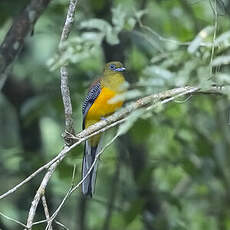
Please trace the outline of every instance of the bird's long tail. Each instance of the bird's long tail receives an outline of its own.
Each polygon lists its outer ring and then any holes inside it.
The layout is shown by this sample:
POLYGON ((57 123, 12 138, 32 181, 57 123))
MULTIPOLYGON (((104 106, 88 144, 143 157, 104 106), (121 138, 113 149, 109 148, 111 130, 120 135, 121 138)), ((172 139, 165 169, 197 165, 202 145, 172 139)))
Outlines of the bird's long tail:
POLYGON ((96 179, 96 175, 98 160, 96 163, 89 174, 86 178, 85 177, 87 174, 93 163, 95 159, 95 158, 100 151, 101 150, 100 143, 94 146, 91 145, 90 140, 87 140, 85 144, 84 151, 84 155, 82 163, 82 178, 85 178, 84 180, 82 184, 82 191, 84 195, 88 195, 92 197, 94 191, 96 179))

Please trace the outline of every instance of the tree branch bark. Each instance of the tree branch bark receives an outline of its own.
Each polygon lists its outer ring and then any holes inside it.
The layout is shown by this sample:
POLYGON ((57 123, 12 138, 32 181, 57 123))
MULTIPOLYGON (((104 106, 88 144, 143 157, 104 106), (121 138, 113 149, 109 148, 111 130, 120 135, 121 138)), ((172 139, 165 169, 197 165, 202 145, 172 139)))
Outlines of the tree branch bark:
POLYGON ((206 90, 202 90, 198 87, 194 87, 186 86, 165 91, 157 94, 153 94, 140 99, 132 103, 125 108, 122 109, 114 114, 110 116, 105 120, 100 121, 84 130, 80 132, 75 136, 71 136, 77 141, 72 145, 68 147, 67 146, 54 158, 44 165, 42 166, 33 173, 23 181, 5 193, 0 196, 0 200, 4 198, 18 190, 23 185, 31 180, 38 174, 45 169, 49 168, 52 164, 66 156, 68 152, 69 152, 77 146, 89 138, 105 131, 124 122, 127 118, 127 116, 139 108, 147 107, 147 109, 153 106, 167 103, 176 99, 181 96, 187 95, 206 94, 211 94, 209 93, 220 95, 222 90, 215 87, 206 90))
POLYGON ((7 76, 6 77, 5 73, 8 67, 15 59, 20 52, 22 47, 23 47, 25 38, 32 30, 36 22, 40 16, 47 7, 51 0, 31 0, 31 1, 18 17, 15 18, 12 25, 0 47, 0 83, 1 87, 3 86, 7 76))
MULTIPOLYGON (((27 224, 27 228, 31 229, 37 206, 38 203, 45 190, 48 183, 52 175, 56 168, 62 160, 66 157, 67 153, 80 144, 91 137, 103 132, 109 129, 122 123, 128 119, 128 115, 140 108, 146 108, 146 110, 154 109, 156 107, 160 105, 168 103, 182 96, 187 95, 199 94, 201 93, 208 94, 206 93, 220 94, 222 90, 215 87, 213 87, 204 91, 198 87, 194 87, 186 86, 165 91, 157 94, 153 94, 142 98, 132 103, 125 108, 110 116, 105 120, 100 121, 72 137, 76 141, 73 145, 69 146, 65 146, 63 150, 54 158, 49 162, 37 170, 31 175, 19 184, 7 192, 1 195, 0 200, 17 190, 23 185, 29 181, 35 176, 43 170, 49 168, 43 179, 41 184, 34 198, 28 218, 27 224)), ((51 224, 63 205, 65 201, 73 192, 79 188, 83 181, 88 175, 92 169, 98 158, 97 157, 85 178, 84 178, 74 187, 70 189, 70 190, 48 222, 51 224)), ((119 136, 116 136, 111 140, 113 141, 119 136)))
MULTIPOLYGON (((60 70, 61 76, 61 90, 64 107, 65 119, 65 133, 68 134, 64 136, 66 146, 67 145, 68 146, 74 143, 76 141, 73 139, 69 139, 69 134, 73 135, 75 134, 73 121, 72 116, 72 107, 70 95, 70 92, 68 84, 68 71, 66 67, 67 66, 62 66, 60 70)), ((33 222, 37 208, 39 202, 42 196, 44 195, 46 187, 50 179, 56 168, 59 164, 63 158, 61 157, 60 159, 56 161, 51 165, 50 166, 41 183, 32 202, 28 216, 27 223, 27 227, 28 229, 32 229, 33 222)), ((71 31, 72 26, 74 21, 74 15, 76 6, 78 2, 78 0, 70 0, 69 6, 68 10, 60 41, 59 46, 60 52, 61 50, 62 44, 68 37, 71 31)), ((48 230, 52 229, 52 226, 50 225, 48 230)))
MULTIPOLYGON (((61 78, 61 90, 65 116, 65 130, 64 137, 65 143, 66 145, 70 145, 74 143, 73 139, 69 138, 69 134, 75 135, 74 125, 72 117, 72 106, 69 87, 68 81, 68 71, 66 66, 64 65, 65 66, 61 66, 60 70, 61 78)), ((70 0, 69 6, 65 22, 61 36, 61 37, 59 45, 60 52, 62 52, 62 46, 63 42, 67 40, 71 31, 74 20, 75 11, 78 0, 70 0)))

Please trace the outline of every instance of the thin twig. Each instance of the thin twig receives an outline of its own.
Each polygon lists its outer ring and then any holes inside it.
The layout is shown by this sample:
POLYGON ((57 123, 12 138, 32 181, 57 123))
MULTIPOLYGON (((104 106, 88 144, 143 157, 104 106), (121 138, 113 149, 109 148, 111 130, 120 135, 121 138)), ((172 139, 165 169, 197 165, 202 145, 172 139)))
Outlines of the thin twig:
POLYGON ((109 146, 115 141, 118 136, 118 134, 112 138, 101 150, 96 156, 91 166, 86 174, 80 181, 76 186, 70 188, 69 190, 58 207, 52 216, 51 215, 50 221, 49 221, 45 230, 49 230, 49 226, 51 225, 53 220, 55 219, 58 214, 60 210, 63 206, 65 202, 71 195, 74 191, 80 187, 80 186, 89 175, 92 170, 94 167, 101 154, 105 151, 105 149, 109 146))
POLYGON ((65 226, 65 225, 58 221, 55 221, 55 223, 59 225, 65 229, 68 230, 70 229, 65 226))
MULTIPOLYGON (((60 70, 61 78, 61 90, 65 116, 65 127, 64 138, 66 145, 70 145, 73 144, 73 139, 69 138, 68 134, 66 133, 75 134, 74 125, 72 117, 72 106, 69 87, 69 83, 68 85, 69 80, 67 67, 64 65, 65 66, 61 66, 60 70)), ((78 0, 70 0, 69 6, 65 22, 61 36, 60 42, 59 45, 60 52, 62 52, 62 46, 63 42, 67 40, 71 31, 74 20, 75 11, 78 0)))
POLYGON ((72 105, 70 96, 70 92, 68 84, 68 72, 66 66, 62 66, 60 70, 61 76, 61 90, 63 103, 64 107, 65 119, 65 130, 66 130, 63 135, 65 142, 65 144, 69 146, 69 145, 73 144, 73 139, 69 138, 69 137, 67 133, 75 134, 74 127, 74 125, 72 117, 72 105))
MULTIPOLYGON (((72 107, 70 95, 70 92, 68 84, 68 72, 66 66, 62 66, 60 70, 61 74, 61 88, 62 98, 64 106, 65 120, 65 128, 66 132, 64 133, 68 133, 75 134, 73 121, 72 116, 72 107)), ((40 186, 32 202, 28 216, 27 221, 27 225, 28 229, 32 229, 33 222, 37 208, 37 206, 40 200, 41 196, 43 196, 44 195, 47 184, 56 168, 59 164, 63 158, 64 156, 58 160, 51 165, 48 170, 44 177, 40 186)), ((75 10, 78 0, 70 0, 69 7, 68 9, 66 18, 61 37, 59 45, 60 50, 61 52, 61 47, 63 42, 67 39, 71 31, 72 25, 74 21, 74 16, 75 10)), ((65 144, 68 146, 73 144, 75 140, 68 138, 68 135, 64 137, 65 141, 65 144)), ((50 223, 48 230, 52 230, 52 227, 50 223)))
POLYGON ((74 164, 72 176, 71 185, 74 186, 75 179, 76 169, 76 164, 74 164))
POLYGON ((191 94, 199 89, 197 88, 191 88, 191 89, 185 92, 178 93, 177 95, 167 98, 155 103, 155 104, 152 105, 147 108, 146 110, 151 110, 160 105, 162 105, 169 102, 174 100, 179 97, 189 94, 191 94))
POLYGON ((44 165, 38 169, 33 173, 21 182, 15 186, 11 189, 6 192, 0 196, 0 200, 15 192, 16 191, 22 186, 31 180, 37 175, 45 169, 47 169, 49 167, 59 159, 61 158, 61 156, 65 155, 66 150, 67 151, 69 151, 73 148, 64 148, 58 155, 46 164, 44 165))
MULTIPOLYGON (((166 38, 162 36, 155 31, 151 28, 148 26, 144 25, 140 19, 138 17, 138 23, 141 28, 149 32, 150 33, 160 41, 167 43, 171 43, 175 44, 179 46, 187 46, 191 45, 192 42, 191 41, 187 42, 182 42, 177 40, 166 38)), ((207 47, 211 47, 212 45, 212 43, 208 42, 202 42, 201 41, 200 46, 207 47)))
POLYGON ((41 223, 46 223, 47 221, 47 219, 43 220, 41 220, 39 221, 33 222, 33 226, 36 225, 43 224, 41 223))
MULTIPOLYGON (((47 221, 47 223, 50 217, 48 207, 46 200, 45 194, 43 194, 42 197, 42 202, 44 210, 45 216, 47 221)), ((54 229, 52 227, 52 224, 49 229, 50 230, 54 229)))
POLYGON ((32 228, 33 222, 35 215, 37 207, 41 197, 42 196, 44 195, 46 187, 53 173, 58 165, 64 157, 64 156, 58 160, 50 166, 41 183, 40 186, 37 191, 32 202, 28 216, 27 221, 27 228, 30 230, 32 228))
MULTIPOLYGON (((167 103, 181 96, 194 94, 197 93, 206 93, 210 92, 214 94, 219 94, 223 88, 213 87, 205 91, 201 91, 200 87, 193 87, 187 86, 185 87, 177 88, 148 96, 140 99, 133 103, 132 103, 122 110, 110 116, 105 120, 100 121, 79 133, 76 137, 76 142, 72 145, 70 147, 66 146, 57 156, 45 165, 40 168, 18 185, 13 188, 1 196, 3 198, 10 194, 14 192, 20 187, 31 179, 45 168, 49 167, 36 194, 32 203, 28 217, 26 229, 31 229, 37 206, 41 196, 43 195, 48 182, 59 163, 64 159, 68 152, 84 141, 93 136, 105 131, 110 128, 123 122, 126 120, 128 115, 137 109, 146 107, 146 111, 152 109, 159 105, 167 103)), ((76 189, 78 189, 83 182, 90 173, 96 162, 101 154, 117 137, 116 135, 102 150, 96 157, 91 167, 88 172, 82 180, 75 186, 72 185, 63 200, 49 220, 47 227, 49 227, 57 215, 67 199, 76 189)))
POLYGON ((61 46, 63 41, 67 40, 72 28, 72 26, 74 22, 75 9, 78 2, 78 0, 70 0, 69 6, 65 22, 64 26, 62 31, 61 38, 59 45, 60 46, 61 46))
POLYGON ((71 187, 66 194, 60 205, 59 205, 57 209, 54 213, 49 220, 49 221, 45 229, 46 230, 48 230, 50 225, 51 225, 54 219, 57 215, 60 210, 69 196, 70 196, 72 189, 72 185, 71 187))
MULTIPOLYGON (((33 226, 36 225, 44 223, 48 222, 47 221, 47 219, 43 220, 41 220, 33 223, 33 226)), ((55 220, 55 222, 58 226, 59 225, 65 229, 69 230, 69 228, 68 228, 63 224, 60 222, 55 220)))
POLYGON ((75 138, 77 140, 74 144, 70 146, 66 146, 57 156, 47 163, 38 169, 28 177, 17 185, 11 189, 0 196, 0 200, 4 198, 18 190, 21 186, 28 182, 34 177, 42 171, 47 168, 58 160, 63 159, 67 154, 69 152, 74 148, 89 138, 100 133, 104 132, 109 129, 120 124, 120 123, 124 122, 126 117, 131 113, 137 109, 145 107, 149 105, 152 105, 164 100, 165 99, 169 99, 165 103, 170 101, 170 98, 172 98, 176 95, 183 93, 183 95, 198 94, 210 94, 208 93, 219 95, 224 88, 212 87, 207 90, 202 90, 197 87, 186 86, 186 87, 177 88, 169 90, 156 94, 151 95, 140 99, 134 102, 118 112, 110 116, 105 120, 100 121, 86 129, 77 134, 75 138))
POLYGON ((213 67, 212 62, 213 64, 213 60, 215 48, 215 43, 217 30, 218 22, 217 6, 217 1, 215 0, 215 6, 213 6, 211 0, 210 3, 211 7, 213 11, 214 17, 214 29, 212 43, 211 53, 210 60, 210 79, 212 76, 212 72, 213 68, 211 67, 213 67))
POLYGON ((193 95, 189 95, 186 99, 182 100, 175 100, 176 103, 184 103, 188 101, 192 98, 193 95))
POLYGON ((4 214, 1 212, 0 213, 1 217, 2 216, 8 220, 12 221, 24 227, 25 228, 27 228, 25 224, 8 216, 4 214))

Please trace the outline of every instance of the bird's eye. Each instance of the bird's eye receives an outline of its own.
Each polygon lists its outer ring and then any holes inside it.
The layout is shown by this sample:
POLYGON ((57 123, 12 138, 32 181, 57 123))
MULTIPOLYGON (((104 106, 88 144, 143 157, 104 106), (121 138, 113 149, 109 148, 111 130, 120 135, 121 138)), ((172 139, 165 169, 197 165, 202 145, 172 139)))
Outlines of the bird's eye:
POLYGON ((116 68, 115 64, 111 64, 110 67, 111 70, 114 70, 116 68))

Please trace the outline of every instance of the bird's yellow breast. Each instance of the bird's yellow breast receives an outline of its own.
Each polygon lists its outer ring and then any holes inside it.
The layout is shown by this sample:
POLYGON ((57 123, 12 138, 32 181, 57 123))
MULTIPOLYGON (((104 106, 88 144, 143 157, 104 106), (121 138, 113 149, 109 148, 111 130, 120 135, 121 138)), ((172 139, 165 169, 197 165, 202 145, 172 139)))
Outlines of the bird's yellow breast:
POLYGON ((113 103, 109 102, 110 99, 114 98, 117 94, 116 92, 106 87, 103 87, 100 93, 96 99, 93 104, 88 111, 86 120, 91 120, 98 121, 103 117, 107 116, 113 113, 119 108, 122 106, 123 102, 124 101, 120 101, 113 103))

